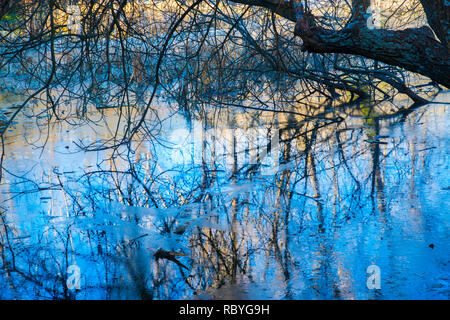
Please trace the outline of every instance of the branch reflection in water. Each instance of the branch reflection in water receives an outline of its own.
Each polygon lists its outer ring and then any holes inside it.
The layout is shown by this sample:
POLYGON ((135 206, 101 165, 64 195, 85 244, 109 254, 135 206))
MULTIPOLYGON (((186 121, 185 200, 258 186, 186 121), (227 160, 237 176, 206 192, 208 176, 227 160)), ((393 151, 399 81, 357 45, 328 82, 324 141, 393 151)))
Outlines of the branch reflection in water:
MULTIPOLYGON (((448 215, 448 145, 447 106, 435 104, 387 117, 367 114, 372 105, 362 102, 347 115, 344 107, 339 114, 324 113, 322 118, 306 117, 292 113, 205 109, 201 116, 172 114, 167 110, 158 115, 159 120, 166 117, 153 141, 147 140, 131 149, 84 152, 74 142, 99 141, 110 134, 107 125, 93 127, 84 126, 68 131, 65 123, 55 122, 45 140, 45 149, 37 148, 39 127, 27 120, 19 121, 5 141, 9 151, 4 160, 4 179, 2 183, 1 240, 1 298, 153 299, 205 298, 271 299, 326 298, 442 298, 448 295, 448 215), (366 267, 377 264, 382 269, 382 286, 379 291, 366 288, 366 267), (69 290, 67 268, 74 264, 80 268, 80 289, 69 290), (271 137, 276 135, 279 140, 278 146, 271 137)), ((446 99, 446 92, 435 99, 446 99)))

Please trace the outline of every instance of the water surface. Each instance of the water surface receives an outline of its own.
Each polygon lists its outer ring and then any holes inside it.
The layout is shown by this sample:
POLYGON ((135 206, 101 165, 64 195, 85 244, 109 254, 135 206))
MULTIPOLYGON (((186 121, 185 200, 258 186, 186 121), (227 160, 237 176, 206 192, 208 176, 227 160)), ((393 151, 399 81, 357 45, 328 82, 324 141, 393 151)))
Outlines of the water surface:
MULTIPOLYGON (((203 118, 191 118, 161 109, 164 120, 155 140, 142 142, 131 155, 109 151, 83 152, 77 146, 108 138, 116 120, 113 111, 95 125, 80 124, 75 127, 63 122, 47 124, 45 117, 19 119, 5 137, 4 177, 0 187, 1 299, 40 299, 63 298, 88 299, 222 299, 446 299, 450 297, 449 232, 449 104, 427 104, 404 116, 380 117, 354 114, 337 123, 318 119, 305 121, 297 116, 235 110, 212 111, 203 118), (367 267, 374 264, 381 269, 381 289, 367 288, 367 267), (72 265, 79 266, 81 281, 79 290, 69 290, 67 268, 72 265), (281 142, 254 165, 249 164, 252 154, 262 154, 277 131, 281 142), (158 249, 177 253, 174 260, 154 258, 158 249)), ((9 108, 22 98, 4 95, 1 108, 9 108)), ((449 103, 449 92, 443 92, 435 100, 449 103)), ((36 112, 41 107, 37 104, 30 112, 36 112)))

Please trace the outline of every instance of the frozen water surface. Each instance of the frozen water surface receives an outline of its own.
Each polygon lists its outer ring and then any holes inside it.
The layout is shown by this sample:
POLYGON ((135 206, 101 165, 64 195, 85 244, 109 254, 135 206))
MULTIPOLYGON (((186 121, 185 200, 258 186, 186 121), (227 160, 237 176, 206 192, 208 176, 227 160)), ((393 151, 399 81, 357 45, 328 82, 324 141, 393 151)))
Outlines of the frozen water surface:
MULTIPOLYGON (((450 297, 449 132, 449 104, 429 104, 402 116, 371 118, 347 116, 342 123, 325 125, 319 120, 306 123, 292 119, 277 119, 279 125, 275 128, 273 118, 263 119, 251 127, 244 121, 239 122, 240 112, 227 111, 236 121, 231 125, 211 112, 208 128, 203 127, 204 119, 188 119, 177 113, 165 119, 155 141, 141 143, 128 158, 116 157, 109 151, 83 152, 75 144, 81 141, 86 145, 108 136, 110 130, 102 121, 95 126, 81 125, 74 129, 63 123, 52 124, 49 132, 39 129, 39 124, 27 118, 17 122, 8 132, 5 143, 4 175, 0 190, 1 219, 0 224, 0 299, 40 299, 63 298, 90 299, 223 299, 446 299, 450 297), (259 155, 267 145, 270 129, 279 129, 280 144, 254 165, 250 161, 252 145, 259 155), (375 263, 380 269, 380 289, 369 289, 367 268, 375 263), (68 268, 73 265, 79 268, 79 286, 76 280, 77 273, 68 268)), ((448 92, 443 92, 435 100, 449 102, 448 92)), ((3 98, 3 107, 15 103, 14 97, 3 98)))

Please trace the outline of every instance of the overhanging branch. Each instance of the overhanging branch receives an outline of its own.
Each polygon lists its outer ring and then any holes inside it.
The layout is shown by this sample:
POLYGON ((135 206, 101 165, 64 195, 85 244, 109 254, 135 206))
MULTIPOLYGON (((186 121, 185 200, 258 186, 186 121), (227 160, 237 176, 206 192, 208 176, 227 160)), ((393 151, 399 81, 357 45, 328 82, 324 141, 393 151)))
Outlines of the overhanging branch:
POLYGON ((351 23, 341 30, 333 30, 320 27, 314 23, 314 17, 305 11, 300 1, 296 0, 285 1, 281 0, 229 0, 233 2, 255 6, 264 7, 289 20, 297 22, 294 33, 303 40, 303 50, 318 53, 340 53, 357 55, 386 63, 390 65, 398 66, 410 71, 424 75, 436 82, 450 88, 450 57, 447 45, 436 40, 428 27, 412 28, 401 30, 369 29, 364 22, 366 17, 365 12, 370 2, 369 0, 352 0, 353 10, 351 21, 357 23, 351 23))

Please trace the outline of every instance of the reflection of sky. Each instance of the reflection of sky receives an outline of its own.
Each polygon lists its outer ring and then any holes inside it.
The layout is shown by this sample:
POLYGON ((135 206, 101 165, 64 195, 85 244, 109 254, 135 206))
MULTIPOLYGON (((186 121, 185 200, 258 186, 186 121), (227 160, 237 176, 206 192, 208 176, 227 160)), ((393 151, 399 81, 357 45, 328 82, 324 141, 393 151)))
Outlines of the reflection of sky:
MULTIPOLYGON (((373 139, 372 129, 355 119, 347 119, 349 126, 359 128, 351 134, 343 135, 345 157, 352 174, 361 184, 359 190, 344 165, 333 141, 316 144, 314 151, 323 220, 319 216, 317 202, 296 194, 292 198, 288 227, 280 226, 280 248, 289 252, 288 270, 291 276, 286 280, 278 257, 269 249, 267 237, 271 235, 274 212, 287 212, 277 206, 277 191, 273 176, 266 176, 253 181, 243 180, 236 186, 231 186, 225 175, 219 177, 220 186, 211 192, 220 204, 215 212, 207 212, 217 220, 196 219, 191 225, 227 230, 232 198, 247 199, 250 204, 246 217, 245 205, 239 206, 236 232, 253 250, 249 263, 254 283, 246 279, 241 282, 250 298, 332 298, 337 297, 362 299, 371 298, 449 298, 449 193, 448 154, 449 150, 448 107, 438 105, 424 107, 410 115, 405 122, 381 121, 379 134, 385 144, 380 144, 380 186, 372 193, 372 177, 370 173, 373 160, 372 144, 362 141, 373 139), (382 290, 377 293, 366 288, 366 267, 375 264, 381 268, 382 290), (323 222, 325 232, 317 231, 323 222)), ((153 228, 151 223, 162 216, 175 215, 179 211, 133 209, 122 207, 106 207, 93 218, 65 218, 72 210, 63 194, 55 190, 46 190, 17 197, 8 203, 8 222, 16 226, 15 237, 31 236, 22 242, 31 249, 43 246, 42 259, 48 252, 50 270, 57 268, 50 263, 54 257, 63 256, 66 244, 61 237, 70 225, 74 231, 71 236, 72 257, 84 271, 83 285, 92 285, 93 289, 80 293, 80 298, 105 297, 104 292, 97 285, 106 283, 105 274, 108 270, 112 277, 120 278, 125 271, 104 257, 95 256, 97 243, 104 244, 101 240, 87 237, 86 230, 96 228, 108 234, 111 244, 132 238, 133 234, 149 233, 142 246, 150 251, 160 247, 181 249, 189 246, 189 241, 178 235, 162 235, 153 228), (149 224, 136 227, 128 221, 110 216, 118 212, 128 216, 141 215, 148 218, 149 224)), ((44 152, 25 143, 35 132, 25 135, 13 131, 14 138, 9 141, 5 167, 19 176, 35 167, 26 178, 43 183, 60 173, 68 180, 73 194, 86 191, 74 180, 69 180, 86 170, 94 170, 105 155, 97 152, 71 154, 74 139, 93 139, 91 131, 85 128, 68 132, 63 126, 53 131, 44 152), (55 166, 59 169, 50 175, 55 166)), ((200 176, 201 144, 201 123, 194 121, 190 130, 182 117, 173 117, 165 122, 155 154, 160 172, 171 169, 189 169, 194 162, 196 169, 187 174, 179 171, 168 173, 182 181, 187 175, 200 176)), ((6 173, 1 189, 2 199, 34 187, 31 183, 11 184, 23 180, 6 173)), ((302 178, 293 191, 313 197, 316 192, 310 178, 307 185, 302 178)), ((293 173, 292 181, 303 175, 302 152, 294 149, 294 164, 300 168, 293 173)), ((191 296, 192 292, 186 289, 172 293, 172 297, 191 296)), ((225 130, 216 135, 226 145, 230 140, 225 130)), ((186 214, 179 220, 190 222, 193 216, 186 214)), ((145 272, 151 272, 155 266, 145 264, 145 272)), ((9 292, 0 292, 0 297, 14 295, 9 292)), ((195 212, 198 208, 194 207, 180 211, 195 212)), ((0 272, 0 285, 6 278, 0 272)), ((24 266, 29 262, 19 259, 24 266)), ((173 277, 178 276, 173 268, 173 277)))
MULTIPOLYGON (((228 127, 228 126, 209 128, 204 129, 204 122, 196 120, 192 122, 190 128, 185 119, 179 116, 176 116, 165 122, 161 133, 163 145, 157 145, 158 162, 162 169, 168 170, 176 168, 186 168, 190 166, 201 166, 203 159, 208 167, 212 167, 214 163, 221 170, 231 170, 233 162, 233 138, 234 136, 237 156, 237 161, 241 166, 255 163, 257 155, 267 152, 268 146, 267 129, 264 125, 245 129, 228 127), (206 139, 206 146, 202 145, 206 139), (213 155, 213 150, 215 150, 215 158, 213 155), (203 147, 205 152, 203 157, 203 147)), ((265 167, 274 165, 273 154, 269 152, 263 159, 263 174, 265 167)))

